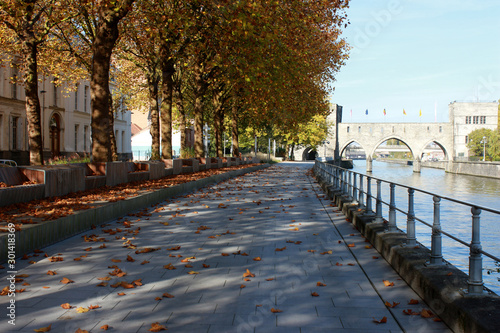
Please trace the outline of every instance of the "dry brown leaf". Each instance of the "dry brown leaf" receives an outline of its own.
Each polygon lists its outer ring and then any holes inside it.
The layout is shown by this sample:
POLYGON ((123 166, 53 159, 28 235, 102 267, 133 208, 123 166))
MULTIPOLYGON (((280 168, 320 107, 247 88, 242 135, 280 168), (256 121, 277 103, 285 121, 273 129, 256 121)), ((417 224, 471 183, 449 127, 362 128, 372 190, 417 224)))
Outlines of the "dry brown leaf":
POLYGON ((242 289, 246 287, 246 285, 242 284, 241 286, 240 284, 240 289, 242 289))
POLYGON ((106 325, 101 326, 100 329, 103 330, 108 330, 109 329, 109 325, 106 324, 106 325))
POLYGON ((243 275, 243 277, 255 277, 255 274, 251 273, 248 268, 247 270, 246 268, 246 271, 243 275))
POLYGON ((383 280, 384 285, 387 287, 389 287, 394 286, 394 282, 391 282, 387 280, 383 280))
POLYGON ((85 313, 89 311, 89 310, 88 308, 78 307, 76 310, 77 313, 85 313))
POLYGON ((60 281, 60 282, 64 284, 66 284, 73 283, 74 281, 65 277, 60 281))
POLYGON ((123 292, 122 292, 116 294, 119 296, 123 296, 127 294, 123 292))
POLYGON ((35 332, 49 332, 51 329, 51 325, 48 325, 50 326, 40 328, 38 329, 34 329, 35 332))
POLYGON ((403 310, 403 313, 407 315, 420 315, 420 312, 416 312, 410 309, 406 309, 408 310, 403 310))
POLYGON ((317 286, 323 287, 321 286, 325 286, 327 285, 321 282, 317 282, 317 286))
POLYGON ((413 305, 419 304, 419 301, 415 299, 411 299, 408 304, 413 305))
POLYGON ((190 271, 186 274, 195 275, 200 273, 195 271, 190 271))
POLYGON ((58 272, 54 271, 49 270, 47 273, 47 275, 56 275, 57 273, 58 272))
POLYGON ((174 298, 175 296, 165 292, 162 296, 162 297, 169 298, 174 298))
POLYGON ((73 307, 68 303, 63 303, 65 304, 61 304, 61 307, 64 309, 70 309, 73 307))
POLYGON ((316 297, 320 296, 319 295, 317 292, 313 292, 312 291, 311 296, 316 297))
POLYGON ((399 302, 394 302, 391 304, 390 302, 386 301, 385 304, 387 307, 392 308, 393 308, 400 304, 399 302))
POLYGON ((127 255, 127 261, 132 262, 136 261, 134 260, 136 259, 134 259, 129 255, 127 255))
POLYGON ((271 312, 274 313, 281 313, 282 311, 283 310, 272 308, 271 307, 271 312))
POLYGON ((384 316, 381 320, 372 319, 374 320, 372 321, 378 324, 385 323, 387 322, 387 317, 384 316))
POLYGON ((423 309, 421 312, 421 317, 426 318, 430 318, 435 316, 435 314, 431 312, 431 311, 427 309, 423 309))
POLYGON ((148 330, 152 332, 157 332, 165 330, 167 330, 164 326, 159 324, 159 322, 156 322, 151 324, 151 328, 148 330))
POLYGON ((262 260, 261 257, 256 257, 252 259, 255 261, 261 261, 262 260))

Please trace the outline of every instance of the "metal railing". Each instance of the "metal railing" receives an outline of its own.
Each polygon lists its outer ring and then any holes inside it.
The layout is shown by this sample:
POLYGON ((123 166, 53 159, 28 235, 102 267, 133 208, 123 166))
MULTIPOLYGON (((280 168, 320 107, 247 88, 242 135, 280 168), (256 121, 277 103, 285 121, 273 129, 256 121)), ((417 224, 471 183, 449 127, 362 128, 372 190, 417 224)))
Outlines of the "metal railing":
POLYGON ((482 254, 496 261, 500 262, 499 258, 482 250, 480 235, 480 215, 483 210, 495 214, 500 218, 500 211, 450 198, 401 184, 376 178, 316 160, 314 168, 315 173, 343 194, 348 196, 357 203, 359 208, 364 209, 365 214, 374 215, 374 221, 379 222, 383 220, 382 211, 383 203, 388 207, 388 232, 394 232, 398 230, 396 222, 396 211, 406 215, 406 246, 413 247, 417 246, 416 227, 417 221, 432 229, 431 242, 431 252, 429 260, 430 265, 443 265, 442 242, 443 235, 469 248, 469 265, 468 294, 478 294, 483 293, 482 254), (442 230, 440 215, 441 199, 471 208, 472 231, 470 244, 442 230), (416 192, 424 195, 431 196, 433 200, 433 222, 429 223, 415 216, 414 203, 414 197, 416 192), (408 194, 408 209, 397 207, 395 197, 396 187, 406 189, 408 194), (384 201, 382 195, 382 183, 388 184, 390 189, 389 196, 389 202, 384 201), (372 191, 371 184, 374 180, 376 184, 376 195, 372 191), (375 199, 375 211, 372 210, 372 203, 375 199))

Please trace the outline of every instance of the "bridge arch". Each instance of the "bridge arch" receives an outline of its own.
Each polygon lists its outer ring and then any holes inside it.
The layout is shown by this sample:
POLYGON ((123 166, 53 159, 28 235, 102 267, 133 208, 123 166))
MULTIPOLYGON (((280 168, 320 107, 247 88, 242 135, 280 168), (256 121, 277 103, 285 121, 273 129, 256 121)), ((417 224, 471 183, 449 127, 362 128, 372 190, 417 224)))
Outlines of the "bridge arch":
POLYGON ((444 158, 445 160, 449 160, 450 153, 444 144, 437 140, 430 139, 421 149, 421 155, 422 155, 424 150, 429 144, 434 143, 436 144, 443 150, 444 154, 444 158))
POLYGON ((353 139, 354 140, 350 140, 344 143, 340 148, 339 156, 342 156, 347 148, 347 147, 353 143, 355 143, 361 147, 365 152, 366 156, 367 155, 367 151, 365 147, 359 142, 358 141, 353 139))
POLYGON ((409 149, 411 154, 412 154, 413 158, 417 158, 414 152, 416 150, 410 145, 412 144, 408 142, 407 143, 405 139, 397 135, 390 135, 386 137, 381 139, 374 144, 372 151, 371 151, 369 156, 373 156, 373 155, 379 146, 386 141, 394 139, 399 141, 405 144, 408 149, 409 149))

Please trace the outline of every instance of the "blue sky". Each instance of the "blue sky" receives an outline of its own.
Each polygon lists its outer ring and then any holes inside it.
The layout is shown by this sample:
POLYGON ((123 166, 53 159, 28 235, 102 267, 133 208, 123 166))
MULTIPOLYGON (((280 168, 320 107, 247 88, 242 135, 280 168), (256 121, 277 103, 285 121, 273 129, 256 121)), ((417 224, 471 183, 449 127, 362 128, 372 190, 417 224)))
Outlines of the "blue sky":
POLYGON ((331 102, 344 106, 343 122, 448 122, 448 104, 453 101, 497 101, 500 97, 500 0, 461 1, 455 0, 352 0, 347 11, 350 24, 342 34, 351 46, 350 57, 337 75, 331 102), (364 112, 368 108, 368 117, 364 112), (403 108, 407 114, 403 116, 403 108), (383 115, 384 107, 387 114, 383 115))

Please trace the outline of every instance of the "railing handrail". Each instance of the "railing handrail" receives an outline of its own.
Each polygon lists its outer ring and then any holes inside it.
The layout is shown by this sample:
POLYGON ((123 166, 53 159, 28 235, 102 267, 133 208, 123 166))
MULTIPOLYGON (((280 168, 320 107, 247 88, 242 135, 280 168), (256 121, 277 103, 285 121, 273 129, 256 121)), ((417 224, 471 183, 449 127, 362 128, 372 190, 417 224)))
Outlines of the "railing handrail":
POLYGON ((396 211, 407 216, 407 245, 415 244, 416 240, 415 231, 415 220, 432 229, 430 264, 439 265, 443 263, 442 252, 442 234, 465 246, 470 249, 468 290, 469 294, 478 294, 483 292, 482 269, 482 263, 481 254, 500 262, 499 258, 482 250, 480 239, 480 218, 481 210, 500 215, 500 211, 495 209, 467 202, 410 186, 360 173, 331 164, 315 161, 315 167, 327 173, 322 176, 327 179, 326 174, 331 179, 331 183, 340 191, 359 203, 360 207, 365 209, 367 213, 372 213, 371 200, 375 199, 377 203, 376 216, 375 221, 379 222, 382 218, 381 205, 384 204, 389 207, 389 215, 388 232, 396 231, 396 211), (470 244, 446 232, 441 230, 440 217, 441 198, 471 208, 472 220, 472 240, 470 244), (413 197, 415 192, 432 196, 434 204, 434 220, 432 224, 416 217, 413 208, 413 197), (408 189, 408 211, 395 206, 395 186, 408 189), (382 182, 390 185, 390 203, 383 201, 380 192, 382 182), (377 196, 373 196, 371 192, 371 183, 375 179, 377 186, 377 196), (367 191, 363 190, 363 177, 367 180, 367 191), (356 188, 356 180, 359 175, 360 186, 356 188), (363 203, 363 194, 365 197, 366 207, 363 203), (359 199, 353 194, 359 192, 359 199))

